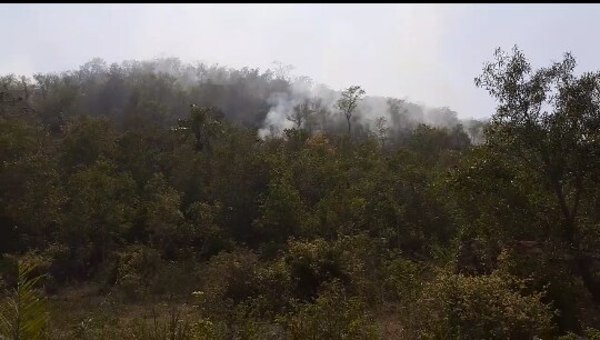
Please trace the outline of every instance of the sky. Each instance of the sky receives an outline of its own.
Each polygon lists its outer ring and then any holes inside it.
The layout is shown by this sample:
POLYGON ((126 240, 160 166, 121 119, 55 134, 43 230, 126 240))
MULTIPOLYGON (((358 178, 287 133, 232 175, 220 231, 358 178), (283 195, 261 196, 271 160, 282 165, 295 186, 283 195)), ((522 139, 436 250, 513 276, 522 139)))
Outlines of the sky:
POLYGON ((589 71, 600 70, 600 47, 595 40, 595 33, 600 31, 600 4, 498 4, 494 5, 472 4, 435 5, 431 4, 219 4, 143 4, 0 4, 0 30, 3 44, 0 50, 0 75, 9 73, 31 75, 36 72, 57 72, 74 69, 96 57, 103 58, 107 63, 163 57, 176 57, 188 62, 199 61, 234 67, 270 68, 275 60, 294 66, 292 75, 307 76, 336 90, 359 84, 369 95, 392 96, 431 106, 446 106, 458 112, 460 118, 486 118, 494 112, 495 102, 484 90, 476 87, 472 79, 481 73, 484 62, 492 60, 494 48, 510 49, 516 43, 536 68, 560 60, 565 52, 571 51, 579 63, 578 70, 589 71))

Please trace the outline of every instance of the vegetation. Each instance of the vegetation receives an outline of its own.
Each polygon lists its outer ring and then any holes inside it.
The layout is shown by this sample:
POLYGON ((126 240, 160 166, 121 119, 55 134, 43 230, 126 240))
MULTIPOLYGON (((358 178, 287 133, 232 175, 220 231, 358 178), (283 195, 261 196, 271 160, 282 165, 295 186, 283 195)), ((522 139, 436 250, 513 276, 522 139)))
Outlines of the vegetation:
POLYGON ((510 53, 499 50, 475 82, 499 101, 497 111, 489 122, 461 122, 449 108, 430 111, 399 99, 368 97, 360 86, 351 86, 342 92, 298 89, 304 78, 293 80, 283 71, 236 70, 184 65, 173 59, 108 66, 97 59, 72 72, 36 75, 33 80, 10 75, 0 78, 0 271, 4 293, 0 311, 0 337, 10 339, 458 339, 597 338, 600 333, 600 228, 600 71, 576 75, 573 56, 534 71, 517 47, 510 53))
POLYGON ((28 277, 34 269, 34 265, 27 263, 19 263, 18 267, 17 288, 10 292, 0 306, 0 333, 3 338, 18 339, 40 339, 48 322, 48 314, 45 303, 45 299, 37 296, 35 284, 43 277, 39 276, 32 278, 28 277))

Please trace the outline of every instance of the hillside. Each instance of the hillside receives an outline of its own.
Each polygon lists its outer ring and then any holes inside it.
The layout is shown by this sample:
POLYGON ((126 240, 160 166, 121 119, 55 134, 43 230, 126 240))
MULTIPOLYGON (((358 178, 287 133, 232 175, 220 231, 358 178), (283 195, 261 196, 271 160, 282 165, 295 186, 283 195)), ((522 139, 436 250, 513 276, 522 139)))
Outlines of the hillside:
POLYGON ((497 52, 493 61, 485 65, 476 83, 499 102, 490 122, 462 120, 449 108, 428 108, 402 99, 371 96, 357 84, 336 91, 302 77, 291 77, 284 67, 265 71, 185 64, 173 58, 107 65, 97 58, 76 70, 55 74, 37 74, 31 79, 9 75, 0 78, 0 272, 5 293, 0 310, 0 335, 17 339, 364 339, 467 338, 522 339, 535 337, 569 339, 576 334, 593 337, 600 333, 600 289, 598 256, 600 129, 600 72, 574 75, 575 60, 569 55, 545 68, 534 69, 516 47, 511 53, 497 52))

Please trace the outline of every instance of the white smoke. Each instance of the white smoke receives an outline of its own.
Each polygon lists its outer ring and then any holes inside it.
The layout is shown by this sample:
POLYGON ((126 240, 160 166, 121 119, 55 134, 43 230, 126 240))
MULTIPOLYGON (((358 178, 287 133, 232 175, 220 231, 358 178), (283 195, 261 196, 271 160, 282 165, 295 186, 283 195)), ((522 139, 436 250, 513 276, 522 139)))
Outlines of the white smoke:
POLYGON ((295 106, 303 103, 307 100, 312 100, 316 99, 320 100, 322 107, 332 111, 336 102, 340 95, 340 93, 332 90, 322 84, 314 85, 311 79, 306 77, 299 77, 293 81, 289 92, 280 92, 272 94, 268 100, 271 106, 262 127, 258 132, 258 136, 262 139, 280 136, 282 132, 286 129, 292 128, 294 124, 288 118, 293 111, 295 106))
POLYGON ((268 101, 272 105, 266 117, 262 128, 258 131, 258 135, 262 140, 270 136, 274 137, 279 136, 284 129, 290 128, 294 125, 289 119, 288 121, 287 116, 293 109, 294 105, 298 104, 300 101, 291 94, 281 92, 272 94, 268 101))

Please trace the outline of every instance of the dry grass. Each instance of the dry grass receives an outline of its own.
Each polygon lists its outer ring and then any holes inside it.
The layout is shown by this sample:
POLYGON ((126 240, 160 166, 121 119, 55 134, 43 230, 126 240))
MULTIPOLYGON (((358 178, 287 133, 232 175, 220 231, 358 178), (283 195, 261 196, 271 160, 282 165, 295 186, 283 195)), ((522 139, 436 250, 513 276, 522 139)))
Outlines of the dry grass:
POLYGON ((128 328, 141 321, 151 324, 155 322, 167 322, 174 312, 181 319, 192 319, 194 311, 191 304, 181 301, 147 301, 132 303, 124 303, 111 294, 103 294, 98 286, 90 284, 80 286, 66 288, 58 294, 49 298, 49 305, 51 316, 51 325, 50 332, 51 338, 68 339, 85 337, 84 333, 103 334, 117 332, 128 328))

